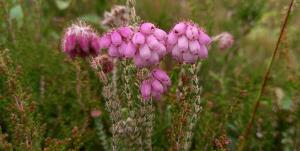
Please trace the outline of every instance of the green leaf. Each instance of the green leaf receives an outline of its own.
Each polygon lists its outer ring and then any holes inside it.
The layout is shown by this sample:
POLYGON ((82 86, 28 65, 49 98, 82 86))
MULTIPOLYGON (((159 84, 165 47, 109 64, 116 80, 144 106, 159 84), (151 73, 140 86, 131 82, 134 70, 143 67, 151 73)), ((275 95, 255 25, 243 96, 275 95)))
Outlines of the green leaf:
POLYGON ((18 28, 22 27, 23 23, 24 13, 23 15, 23 10, 21 6, 21 4, 20 6, 19 4, 15 6, 10 9, 9 14, 9 20, 16 20, 17 22, 18 28))
POLYGON ((64 10, 68 8, 70 5, 72 1, 73 0, 55 0, 55 2, 57 6, 60 10, 64 10))

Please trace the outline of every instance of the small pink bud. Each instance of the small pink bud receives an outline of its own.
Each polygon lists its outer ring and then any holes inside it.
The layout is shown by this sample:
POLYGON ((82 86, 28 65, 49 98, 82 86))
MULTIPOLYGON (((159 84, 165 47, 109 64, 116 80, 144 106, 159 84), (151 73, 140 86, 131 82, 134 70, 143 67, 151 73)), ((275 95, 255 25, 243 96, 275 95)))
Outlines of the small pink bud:
POLYGON ((179 45, 175 45, 172 50, 172 56, 176 59, 181 62, 182 60, 182 52, 181 52, 179 47, 177 46, 179 45))
POLYGON ((207 34, 202 31, 201 31, 199 35, 199 40, 200 44, 205 45, 209 45, 210 44, 212 40, 211 39, 207 34))
POLYGON ((159 63, 159 59, 160 59, 158 54, 154 52, 152 52, 151 57, 149 59, 150 63, 153 64, 158 64, 159 63))
POLYGON ((134 61, 135 65, 139 68, 141 68, 145 66, 145 64, 143 60, 140 56, 139 54, 138 54, 134 56, 134 61))
POLYGON ((118 48, 118 50, 120 57, 124 57, 125 55, 125 51, 127 48, 127 43, 123 42, 118 48))
POLYGON ((100 110, 96 109, 95 109, 91 111, 91 117, 96 118, 97 118, 102 114, 100 110))
POLYGON ((100 40, 98 36, 97 35, 93 35, 92 38, 91 43, 92 51, 94 52, 91 52, 95 55, 99 53, 100 49, 100 40))
POLYGON ((147 37, 147 43, 150 49, 155 50, 159 49, 159 43, 155 37, 151 35, 147 37))
POLYGON ((156 79, 163 83, 164 85, 169 86, 171 85, 171 81, 169 77, 165 71, 158 69, 154 69, 152 72, 152 76, 156 79))
POLYGON ((132 41, 135 45, 141 45, 145 43, 145 38, 143 34, 139 32, 138 32, 134 34, 132 41))
POLYGON ((180 36, 181 35, 185 33, 186 29, 186 24, 182 22, 177 24, 176 24, 173 29, 175 34, 180 36))
POLYGON ((149 59, 151 56, 151 52, 148 46, 149 45, 144 44, 140 49, 140 54, 141 58, 145 59, 149 59))
POLYGON ((144 81, 143 81, 141 86, 140 89, 142 96, 142 97, 146 100, 150 99, 151 95, 151 86, 148 80, 144 81))
POLYGON ((136 48, 132 42, 129 42, 127 45, 126 49, 125 50, 124 54, 127 58, 131 58, 134 57, 134 56, 136 52, 136 48))
POLYGON ((79 33, 78 37, 78 41, 81 48, 85 53, 88 53, 89 51, 89 37, 86 33, 80 32, 82 33, 79 33))
POLYGON ((140 31, 145 34, 150 34, 154 33, 155 29, 155 28, 154 24, 150 23, 143 23, 140 27, 140 31))
POLYGON ((75 49, 76 45, 76 35, 74 34, 70 34, 66 36, 64 47, 64 51, 66 52, 70 52, 75 49))
POLYGON ((114 31, 113 33, 112 31, 111 38, 112 44, 115 44, 113 45, 118 46, 122 44, 122 38, 120 34, 116 31, 114 31))
POLYGON ((118 51, 118 48, 116 47, 117 46, 111 45, 108 50, 108 52, 109 56, 114 57, 119 57, 120 55, 118 51))
POLYGON ((183 52, 188 50, 189 42, 187 38, 185 37, 187 36, 182 36, 180 37, 179 37, 178 41, 178 45, 179 49, 183 52))
POLYGON ((161 29, 156 28, 154 34, 155 37, 159 40, 163 40, 167 37, 167 33, 161 29))
POLYGON ((127 38, 131 38, 133 34, 133 32, 131 28, 127 27, 121 27, 120 29, 119 27, 119 32, 123 37, 127 38))
POLYGON ((158 101, 162 98, 161 97, 162 94, 158 92, 154 91, 152 91, 151 94, 154 100, 158 101))
POLYGON ((109 46, 111 45, 111 38, 109 34, 105 34, 104 36, 100 38, 100 45, 102 49, 106 49, 110 47, 109 46))
POLYGON ((196 40, 192 41, 189 41, 189 47, 190 51, 194 54, 198 54, 199 53, 200 45, 198 41, 196 40))
POLYGON ((200 59, 206 59, 208 56, 208 51, 206 47, 207 46, 201 45, 200 44, 199 55, 200 59))
POLYGON ((234 38, 233 37, 230 33, 226 32, 225 32, 220 35, 221 37, 220 36, 218 47, 219 45, 219 49, 224 50, 231 48, 234 42, 234 38))
POLYGON ((189 40, 194 40, 198 39, 199 34, 198 33, 198 29, 197 28, 193 26, 189 26, 186 31, 186 36, 187 36, 189 40))
POLYGON ((163 85, 161 84, 162 83, 157 80, 153 80, 151 84, 153 90, 151 91, 157 91, 155 92, 163 93, 164 91, 163 85))
POLYGON ((171 45, 175 45, 177 43, 178 39, 177 35, 173 32, 172 32, 168 35, 167 39, 167 43, 171 45))
POLYGON ((165 45, 161 44, 160 44, 158 49, 157 50, 158 55, 162 58, 165 54, 166 55, 167 52, 166 49, 165 45))

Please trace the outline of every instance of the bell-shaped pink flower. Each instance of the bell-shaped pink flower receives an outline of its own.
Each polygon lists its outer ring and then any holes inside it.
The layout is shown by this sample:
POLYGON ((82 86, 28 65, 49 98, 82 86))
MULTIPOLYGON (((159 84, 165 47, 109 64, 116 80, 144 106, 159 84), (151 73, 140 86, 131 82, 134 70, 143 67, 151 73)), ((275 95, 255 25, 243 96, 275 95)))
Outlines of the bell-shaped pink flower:
POLYGON ((146 80, 142 82, 140 89, 142 97, 146 100, 150 99, 151 95, 151 85, 150 81, 146 80))
POLYGON ((140 30, 141 32, 148 35, 151 34, 153 34, 156 28, 154 25, 155 24, 149 23, 143 23, 142 25, 141 23, 140 30))

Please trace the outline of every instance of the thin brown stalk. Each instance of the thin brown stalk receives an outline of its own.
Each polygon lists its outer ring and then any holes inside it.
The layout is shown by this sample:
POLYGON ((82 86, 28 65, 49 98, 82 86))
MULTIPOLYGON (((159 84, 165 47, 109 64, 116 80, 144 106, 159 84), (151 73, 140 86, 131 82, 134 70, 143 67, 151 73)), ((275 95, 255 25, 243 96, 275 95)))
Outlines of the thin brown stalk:
POLYGON ((238 151, 240 151, 244 150, 245 141, 246 141, 251 131, 255 118, 258 108, 259 107, 261 98, 265 90, 270 73, 272 67, 276 56, 278 52, 281 41, 288 22, 288 18, 290 15, 291 10, 294 3, 294 0, 291 0, 286 14, 282 25, 279 37, 277 41, 276 46, 273 52, 272 57, 264 75, 263 81, 261 85, 260 90, 255 101, 254 109, 253 110, 252 115, 248 123, 247 127, 244 132, 242 136, 240 136, 240 142, 238 147, 238 151))

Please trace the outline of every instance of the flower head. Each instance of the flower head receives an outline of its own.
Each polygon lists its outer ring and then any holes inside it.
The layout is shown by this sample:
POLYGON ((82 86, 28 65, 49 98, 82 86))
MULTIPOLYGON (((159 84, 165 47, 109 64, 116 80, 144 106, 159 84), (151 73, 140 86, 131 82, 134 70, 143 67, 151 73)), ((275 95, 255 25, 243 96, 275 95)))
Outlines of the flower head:
POLYGON ((132 39, 132 43, 134 44, 137 49, 137 51, 134 57, 134 61, 137 67, 146 67, 158 64, 159 62, 166 54, 167 53, 165 44, 166 44, 167 33, 161 29, 160 29, 156 27, 151 23, 144 23, 142 24, 141 24, 138 30, 138 32, 135 32, 132 39))
POLYGON ((167 46, 168 50, 177 61, 187 63, 191 63, 191 64, 196 62, 198 58, 202 59, 206 59, 208 55, 208 52, 207 47, 211 42, 211 38, 199 27, 195 24, 190 22, 181 22, 177 24, 173 28, 168 35, 167 40, 167 46))
POLYGON ((155 99, 156 100, 160 100, 163 93, 164 94, 166 92, 171 85, 171 81, 169 77, 165 71, 158 69, 154 69, 151 73, 150 77, 142 82, 140 89, 141 93, 142 96, 144 100, 149 100, 151 97, 155 99))
POLYGON ((99 54, 100 50, 100 41, 98 35, 94 32, 93 31, 91 27, 82 22, 79 22, 79 23, 71 25, 71 26, 67 28, 62 43, 63 51, 67 54, 72 58, 76 57, 77 56, 83 57, 83 58, 88 56, 91 55, 95 56, 99 54))
POLYGON ((131 28, 126 26, 127 27, 121 27, 114 30, 110 32, 103 35, 100 39, 101 50, 102 49, 108 49, 108 53, 110 57, 117 58, 133 58, 136 52, 136 48, 134 44, 131 41, 132 38, 134 34, 134 32, 131 28))

